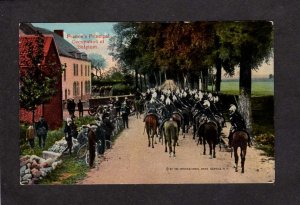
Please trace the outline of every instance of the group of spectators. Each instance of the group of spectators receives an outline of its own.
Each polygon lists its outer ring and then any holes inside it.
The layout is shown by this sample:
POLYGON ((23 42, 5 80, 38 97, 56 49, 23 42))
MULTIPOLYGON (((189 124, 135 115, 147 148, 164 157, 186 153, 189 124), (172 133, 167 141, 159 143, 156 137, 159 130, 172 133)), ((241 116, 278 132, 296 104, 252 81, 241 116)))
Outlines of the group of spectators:
POLYGON ((40 148, 44 148, 45 146, 48 130, 48 125, 44 117, 42 116, 41 116, 38 122, 34 124, 35 123, 30 124, 27 130, 26 131, 26 139, 27 139, 29 143, 31 148, 34 148, 35 144, 35 137, 37 137, 39 141, 38 142, 40 148))
MULTIPOLYGON (((115 112, 115 117, 117 116, 122 117, 123 123, 124 128, 128 128, 128 117, 130 113, 130 107, 126 98, 123 103, 117 98, 115 99, 111 99, 110 106, 111 107, 105 106, 102 112, 101 119, 97 115, 96 121, 101 123, 97 123, 88 125, 84 125, 87 131, 84 135, 88 137, 87 141, 88 141, 90 156, 90 167, 93 167, 95 157, 95 153, 96 149, 100 155, 104 154, 106 148, 105 145, 106 145, 105 140, 111 141, 111 135, 115 128, 111 114, 115 112), (102 142, 98 144, 102 145, 97 147, 96 146, 96 142, 102 142)), ((78 134, 78 129, 75 120, 75 116, 76 104, 74 99, 67 99, 67 109, 69 113, 69 116, 66 120, 64 127, 64 137, 67 142, 67 146, 63 153, 67 153, 72 154, 73 138, 76 139, 83 135, 83 130, 78 134)), ((40 149, 45 147, 48 130, 48 125, 44 117, 42 115, 38 122, 29 126, 26 132, 26 138, 29 143, 31 148, 34 148, 34 140, 37 135, 40 149)), ((80 99, 77 104, 78 109, 79 113, 79 117, 83 117, 83 105, 80 99)))
MULTIPOLYGON (((71 118, 74 118, 75 116, 76 104, 74 100, 75 99, 68 99, 67 102, 67 109, 71 118)), ((83 117, 83 104, 80 99, 77 104, 78 111, 79 113, 79 117, 83 117)))

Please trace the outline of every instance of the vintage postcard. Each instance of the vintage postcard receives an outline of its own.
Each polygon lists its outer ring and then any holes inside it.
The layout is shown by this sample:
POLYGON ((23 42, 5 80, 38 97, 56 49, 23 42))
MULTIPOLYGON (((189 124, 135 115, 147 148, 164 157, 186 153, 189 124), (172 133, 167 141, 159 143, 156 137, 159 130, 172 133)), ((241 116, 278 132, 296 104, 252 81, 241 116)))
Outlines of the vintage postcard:
POLYGON ((20 152, 20 185, 42 184, 99 184, 209 184, 246 183, 275 183, 274 130, 274 22, 266 21, 207 21, 185 22, 111 22, 87 23, 27 23, 23 22, 19 24, 19 68, 20 136, 19 140, 20 152))

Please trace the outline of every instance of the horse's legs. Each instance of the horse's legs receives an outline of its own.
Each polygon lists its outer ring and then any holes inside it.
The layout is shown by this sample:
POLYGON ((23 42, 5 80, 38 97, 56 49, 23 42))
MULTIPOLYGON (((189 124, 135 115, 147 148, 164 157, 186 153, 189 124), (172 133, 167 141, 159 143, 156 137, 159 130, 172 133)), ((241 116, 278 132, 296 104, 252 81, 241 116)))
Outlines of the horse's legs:
POLYGON ((247 147, 247 144, 245 147, 244 146, 242 150, 241 148, 241 163, 242 171, 240 172, 244 173, 244 169, 245 159, 247 147))
POLYGON ((174 150, 173 151, 173 157, 175 157, 175 150, 176 144, 176 140, 174 140, 173 145, 174 150))
POLYGON ((154 128, 153 127, 152 134, 152 140, 154 137, 155 144, 157 144, 156 137, 155 138, 156 133, 156 129, 154 128))
POLYGON ((167 145, 167 140, 165 138, 165 152, 167 152, 167 148, 168 144, 167 145))
POLYGON ((168 141, 169 153, 170 158, 172 153, 172 148, 171 139, 169 139, 168 141))
POLYGON ((197 125, 193 124, 193 139, 195 139, 196 131, 196 126, 197 125))
POLYGON ((150 131, 147 129, 148 142, 148 146, 149 148, 151 143, 150 140, 150 131))
POLYGON ((238 155, 237 151, 238 147, 234 147, 234 151, 235 163, 235 170, 237 173, 238 169, 238 162, 239 158, 238 160, 238 155))
POLYGON ((216 158, 216 150, 215 152, 216 145, 217 144, 213 143, 213 158, 216 158))
POLYGON ((203 142, 204 149, 203 154, 206 155, 206 145, 205 138, 203 142))
POLYGON ((153 131, 151 135, 152 141, 152 148, 154 148, 154 142, 153 144, 154 138, 153 140, 154 136, 154 134, 153 131))
POLYGON ((212 157, 212 142, 210 142, 212 141, 208 142, 209 148, 209 153, 211 159, 212 157))

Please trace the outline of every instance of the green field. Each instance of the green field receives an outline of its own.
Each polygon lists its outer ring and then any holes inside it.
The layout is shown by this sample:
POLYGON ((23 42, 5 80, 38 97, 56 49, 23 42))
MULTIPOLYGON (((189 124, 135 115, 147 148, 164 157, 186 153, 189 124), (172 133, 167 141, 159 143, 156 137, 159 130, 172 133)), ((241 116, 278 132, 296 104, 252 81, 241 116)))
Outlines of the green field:
MULTIPOLYGON (((252 96, 267 96, 274 95, 274 82, 271 78, 271 80, 267 79, 255 79, 253 80, 252 81, 252 96)), ((221 93, 226 94, 233 94, 238 95, 239 93, 239 81, 237 80, 222 80, 221 85, 221 93)))

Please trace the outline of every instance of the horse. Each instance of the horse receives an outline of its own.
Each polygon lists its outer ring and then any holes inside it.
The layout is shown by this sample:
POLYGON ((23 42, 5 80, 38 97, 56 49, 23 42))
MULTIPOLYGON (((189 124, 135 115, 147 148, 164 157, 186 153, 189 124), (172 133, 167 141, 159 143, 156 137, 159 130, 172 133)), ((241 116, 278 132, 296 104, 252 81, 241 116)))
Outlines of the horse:
POLYGON ((188 133, 189 129, 190 119, 190 112, 189 110, 184 108, 183 110, 182 108, 182 113, 183 119, 182 128, 183 136, 184 134, 183 138, 185 138, 185 133, 188 133))
POLYGON ((158 138, 157 130, 158 126, 158 120, 157 115, 149 113, 151 114, 147 114, 147 117, 146 115, 144 122, 145 120, 145 127, 148 137, 148 146, 149 148, 151 144, 150 141, 150 136, 152 139, 152 148, 154 148, 153 139, 155 134, 158 138))
POLYGON ((171 154, 173 151, 173 157, 175 157, 175 149, 178 139, 178 126, 176 122, 172 120, 169 120, 164 123, 163 131, 165 139, 165 152, 167 152, 167 144, 169 148, 169 155, 171 158, 171 154), (173 149, 172 151, 172 147, 173 145, 173 149))
MULTIPOLYGON (((178 133, 179 133, 181 125, 182 125, 183 117, 179 112, 173 112, 172 115, 173 120, 177 123, 178 129, 178 133)), ((178 140, 177 142, 177 146, 179 146, 178 140)), ((183 132, 182 134, 184 134, 183 132)))
POLYGON ((134 102, 134 106, 137 119, 140 118, 141 115, 143 111, 143 104, 142 99, 138 100, 135 100, 134 102))
POLYGON ((218 131, 218 127, 215 122, 209 121, 207 121, 207 122, 203 124, 203 141, 204 149, 203 153, 205 156, 206 152, 206 142, 208 143, 210 151, 209 154, 214 158, 216 158, 216 155, 215 148, 217 144, 218 131))
POLYGON ((235 171, 238 172, 238 161, 239 159, 237 151, 240 146, 241 153, 240 151, 241 163, 241 169, 242 167, 241 173, 244 173, 244 168, 246 153, 247 149, 248 135, 246 131, 236 131, 233 133, 232 146, 234 151, 235 163, 235 171))
POLYGON ((226 122, 224 116, 220 114, 214 114, 214 116, 216 120, 217 122, 218 120, 218 122, 221 126, 222 127, 226 127, 226 122))

